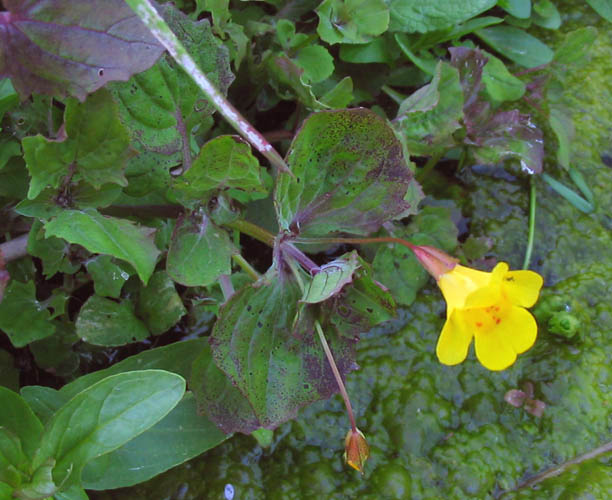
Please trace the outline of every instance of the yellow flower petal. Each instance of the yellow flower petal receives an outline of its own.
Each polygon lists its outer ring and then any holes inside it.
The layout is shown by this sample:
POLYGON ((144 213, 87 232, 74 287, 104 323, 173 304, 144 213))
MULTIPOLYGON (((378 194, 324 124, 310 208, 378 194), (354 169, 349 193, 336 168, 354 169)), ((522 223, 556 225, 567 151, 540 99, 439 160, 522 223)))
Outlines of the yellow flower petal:
POLYGON ((509 340, 500 335, 497 335, 495 330, 488 330, 490 331, 475 334, 475 350, 477 358, 485 368, 495 371, 502 370, 513 364, 517 356, 509 340))
POLYGON ((442 275, 438 281, 438 285, 442 292, 447 303, 447 318, 449 318, 453 310, 457 308, 463 308, 467 297, 473 292, 483 287, 487 287, 491 279, 491 273, 476 270, 459 265, 457 265, 450 271, 442 275))
POLYGON ((532 271, 523 270, 521 271, 511 271, 506 273, 502 280, 502 288, 504 293, 513 304, 518 306, 527 307, 533 306, 536 302, 543 284, 543 280, 540 275, 532 271))
POLYGON ((512 307, 510 312, 500 323, 495 330, 494 334, 501 336, 509 342, 516 353, 520 354, 532 347, 535 342, 537 334, 537 325, 533 316, 525 309, 521 307, 512 307))
POLYGON ((446 321, 439 337, 436 349, 436 353, 440 362, 447 365, 455 365, 465 360, 472 338, 472 332, 466 329, 459 314, 455 311, 446 321))

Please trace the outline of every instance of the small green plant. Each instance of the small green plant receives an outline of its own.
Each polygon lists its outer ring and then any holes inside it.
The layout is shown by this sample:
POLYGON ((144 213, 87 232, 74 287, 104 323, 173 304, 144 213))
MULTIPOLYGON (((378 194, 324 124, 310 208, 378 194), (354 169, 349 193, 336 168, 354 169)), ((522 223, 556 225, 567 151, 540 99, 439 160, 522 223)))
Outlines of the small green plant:
MULTIPOLYGON (((459 241, 457 205, 424 197, 453 190, 438 167, 450 164, 460 174, 471 164, 497 165, 498 175, 530 177, 530 220, 525 232, 524 269, 530 265, 535 229, 536 189, 533 179, 544 171, 546 147, 581 194, 545 173, 546 184, 584 213, 595 210, 595 197, 572 160, 572 122, 564 115, 560 95, 566 68, 584 62, 598 32, 592 26, 570 32, 556 52, 526 29, 557 30, 561 17, 553 2, 476 0, 424 2, 334 0, 297 2, 186 1, 156 5, 146 0, 4 1, 0 17, 0 227, 0 328, 5 334, 0 360, 0 452, 0 499, 86 499, 85 489, 104 490, 139 484, 216 446, 237 432, 252 434, 264 444, 263 432, 296 417, 301 408, 341 392, 350 418, 344 460, 361 472, 369 453, 366 427, 359 430, 343 380, 356 367, 359 336, 395 316, 397 306, 410 307, 432 273, 447 299, 449 312, 438 346, 439 361, 450 366, 465 360, 472 337, 479 360, 490 370, 503 370, 535 342, 536 322, 525 309, 536 301, 543 280, 533 271, 510 271, 500 262, 491 274, 466 268, 444 251, 485 268, 486 244, 479 240, 459 241), (32 367, 20 380, 13 360, 27 358, 32 367), (513 345, 503 342, 514 326, 524 333, 513 345), (485 307, 506 307, 499 318, 485 307)), ((561 309, 548 317, 548 331, 572 338, 581 323, 561 309)), ((510 405, 539 404, 531 414, 541 417, 546 405, 533 397, 533 386, 527 396, 517 389, 510 405)), ((603 1, 587 2, 605 18, 611 17, 603 1)))

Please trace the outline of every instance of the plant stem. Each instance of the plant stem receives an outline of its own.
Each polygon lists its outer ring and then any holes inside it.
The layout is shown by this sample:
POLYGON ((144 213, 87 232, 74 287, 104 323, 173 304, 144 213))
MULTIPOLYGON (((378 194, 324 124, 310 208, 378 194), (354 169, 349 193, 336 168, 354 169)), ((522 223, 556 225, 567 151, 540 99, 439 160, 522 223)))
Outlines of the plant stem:
POLYGON ((290 243, 284 242, 281 247, 284 253, 296 260, 298 262, 312 275, 319 270, 319 266, 302 252, 290 243))
POLYGON ((433 154, 428 160, 423 168, 417 171, 417 180, 420 182, 425 179, 430 173, 439 161, 443 155, 441 151, 433 154))
POLYGON ((381 90, 387 94, 395 103, 399 105, 405 100, 406 96, 396 91, 387 85, 382 85, 381 90))
POLYGON ((208 99, 224 118, 280 172, 291 173, 281 156, 263 136, 245 119, 213 84, 201 70, 188 52, 153 6, 149 0, 125 0, 151 32, 170 54, 184 71, 192 78, 208 99))
POLYGON ((353 238, 338 237, 324 238, 299 238, 299 237, 294 240, 295 243, 304 244, 323 244, 334 243, 343 244, 341 243, 356 244, 381 243, 395 243, 400 244, 414 251, 415 245, 403 239, 393 237, 353 238))
POLYGON ((350 401, 348 394, 330 349, 325 337, 321 326, 318 320, 315 321, 315 326, 326 356, 337 383, 347 411, 353 433, 357 432, 357 429, 352 407, 350 401))
POLYGON ((512 490, 507 491, 501 494, 500 498, 504 496, 512 491, 516 491, 524 488, 531 487, 549 478, 557 476, 566 471, 570 466, 578 464, 597 457, 612 451, 612 441, 611 441, 586 453, 543 472, 520 484, 512 490))
POLYGON ((252 223, 245 220, 239 220, 226 224, 226 226, 239 231, 252 237, 257 240, 262 242, 271 247, 274 247, 275 236, 271 233, 264 229, 252 223))
POLYGON ((259 280, 261 276, 260 275, 241 254, 233 254, 232 257, 236 264, 244 271, 255 281, 259 280))
POLYGON ((536 200, 536 185, 533 176, 530 179, 530 201, 529 218, 528 239, 523 265, 523 269, 528 269, 530 264, 534 241, 535 231, 536 200))

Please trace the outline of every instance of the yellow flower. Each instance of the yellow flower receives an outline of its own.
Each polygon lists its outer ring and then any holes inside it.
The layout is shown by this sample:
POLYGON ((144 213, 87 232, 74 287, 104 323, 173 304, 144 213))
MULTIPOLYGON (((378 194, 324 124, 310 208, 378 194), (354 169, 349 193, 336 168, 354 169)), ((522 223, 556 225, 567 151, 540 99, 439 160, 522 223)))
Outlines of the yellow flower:
POLYGON ((447 303, 447 318, 437 343, 436 352, 441 364, 452 365, 460 363, 466 358, 469 346, 474 338, 477 359, 489 370, 503 370, 515 362, 517 355, 524 352, 534 345, 537 333, 537 326, 534 318, 525 308, 533 306, 537 300, 543 281, 541 276, 531 271, 510 271, 507 263, 499 262, 491 273, 476 270, 456 264, 456 260, 437 249, 422 246, 413 248, 414 253, 427 270, 435 277, 447 303))

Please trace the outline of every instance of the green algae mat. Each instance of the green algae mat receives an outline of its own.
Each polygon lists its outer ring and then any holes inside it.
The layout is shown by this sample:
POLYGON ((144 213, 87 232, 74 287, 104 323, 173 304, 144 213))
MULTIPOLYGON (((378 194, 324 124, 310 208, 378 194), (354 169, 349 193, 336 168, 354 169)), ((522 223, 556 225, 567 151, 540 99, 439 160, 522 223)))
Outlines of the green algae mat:
POLYGON ((612 117, 612 3, 592 0, 577 8, 572 2, 479 0, 438 2, 329 0, 242 2, 185 0, 154 7, 141 0, 5 2, 0 13, 0 403, 0 500, 167 499, 612 499, 612 117), (503 307, 520 309, 523 320, 514 323, 523 345, 506 353, 480 350, 478 331, 455 343, 437 340, 460 309, 476 329, 510 321, 503 307), (489 316, 473 316, 464 304, 475 289, 489 316), (495 277, 524 286, 513 302, 495 277), (463 275, 459 292, 443 280, 463 275))

